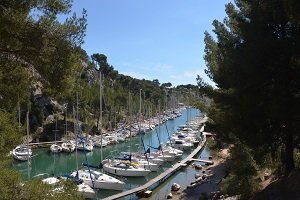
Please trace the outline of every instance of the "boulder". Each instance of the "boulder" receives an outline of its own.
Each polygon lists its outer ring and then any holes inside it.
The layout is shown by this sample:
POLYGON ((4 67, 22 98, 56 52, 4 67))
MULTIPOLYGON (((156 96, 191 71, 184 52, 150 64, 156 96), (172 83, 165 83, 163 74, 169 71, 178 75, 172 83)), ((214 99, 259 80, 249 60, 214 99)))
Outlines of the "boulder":
POLYGON ((198 178, 202 176, 198 173, 196 173, 194 177, 197 179, 198 178))
POLYGON ((173 191, 178 191, 179 190, 181 186, 179 184, 175 183, 173 183, 171 189, 173 191))
POLYGON ((172 193, 170 193, 167 195, 167 199, 172 199, 173 197, 172 193))

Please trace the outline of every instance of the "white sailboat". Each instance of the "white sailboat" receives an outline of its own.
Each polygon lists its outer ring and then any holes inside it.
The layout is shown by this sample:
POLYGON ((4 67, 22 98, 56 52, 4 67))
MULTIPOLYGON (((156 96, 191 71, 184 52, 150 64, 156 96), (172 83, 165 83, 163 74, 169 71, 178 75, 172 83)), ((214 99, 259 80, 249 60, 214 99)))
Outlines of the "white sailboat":
POLYGON ((62 147, 62 151, 66 152, 70 152, 69 153, 74 151, 75 150, 75 146, 72 142, 68 141, 64 142, 63 142, 61 146, 62 147))
MULTIPOLYGON (((132 161, 131 158, 131 147, 130 145, 129 158, 128 160, 112 159, 107 159, 102 161, 103 167, 103 169, 109 173, 121 176, 126 176, 131 177, 131 176, 135 177, 142 176, 147 176, 151 171, 148 169, 142 167, 137 163, 132 161)), ((129 119, 130 117, 130 121, 129 123, 131 124, 131 110, 128 111, 130 112, 129 119)), ((130 106, 131 97, 129 93, 129 104, 130 106)), ((131 136, 131 125, 129 130, 131 136)))
MULTIPOLYGON (((82 195, 83 195, 84 198, 93 198, 97 195, 96 194, 93 188, 85 183, 84 182, 81 178, 80 180, 77 171, 78 173, 78 154, 77 149, 78 151, 77 144, 78 144, 77 141, 70 141, 74 146, 75 144, 76 158, 76 174, 74 181, 76 182, 77 186, 77 192, 82 195)), ((77 107, 76 105, 77 109, 76 115, 75 113, 74 104, 73 107, 73 112, 74 128, 74 132, 75 132, 77 136, 79 132, 78 115, 78 92, 76 95, 77 107)))
POLYGON ((50 146, 50 151, 53 153, 58 153, 62 151, 62 147, 61 146, 56 144, 56 133, 58 132, 57 125, 57 115, 56 118, 56 129, 54 130, 55 134, 55 143, 50 146))
MULTIPOLYGON (((76 176, 81 179, 83 180, 83 182, 90 186, 92 186, 95 188, 100 189, 121 190, 123 190, 125 186, 124 182, 117 179, 101 172, 95 170, 89 169, 81 169, 76 171, 78 172, 74 172, 70 175, 72 176, 76 176)), ((100 123, 100 135, 101 133, 100 139, 101 145, 100 143, 101 153, 101 158, 100 158, 102 161, 102 146, 103 148, 102 141, 102 94, 102 90, 101 71, 100 74, 100 123)), ((90 167, 89 164, 88 167, 90 167)))
POLYGON ((11 151, 11 153, 14 159, 21 161, 27 161, 31 158, 32 154, 32 151, 28 144, 29 142, 29 112, 27 112, 26 115, 26 130, 27 134, 26 139, 27 141, 27 145, 20 145, 15 148, 11 151))
POLYGON ((102 160, 103 168, 103 169, 109 173, 114 174, 120 176, 132 177, 147 176, 151 171, 148 169, 143 168, 138 164, 134 162, 121 160, 113 159, 102 160))
POLYGON ((82 182, 83 183, 77 184, 77 192, 83 196, 84 198, 91 199, 95 198, 96 194, 94 190, 88 185, 82 182))
POLYGON ((78 176, 79 179, 83 180, 84 183, 88 185, 97 189, 102 189, 119 190, 123 190, 125 185, 125 183, 115 178, 108 175, 95 170, 89 169, 82 169, 75 172, 74 172, 70 175, 74 177, 77 176, 78 176))
MULTIPOLYGON (((96 195, 95 191, 88 185, 82 182, 82 180, 76 182, 77 188, 77 193, 81 195, 85 198, 94 198, 96 195)), ((40 177, 47 175, 48 177, 43 179, 42 180, 43 183, 46 184, 54 186, 56 186, 54 190, 52 191, 63 191, 63 189, 60 185, 60 181, 62 180, 66 180, 66 178, 64 177, 59 178, 57 177, 50 177, 49 178, 49 174, 46 173, 42 174, 38 174, 33 178, 40 177)))
POLYGON ((27 161, 32 156, 32 152, 31 148, 28 147, 23 145, 20 145, 18 146, 12 150, 12 154, 15 159, 21 161, 27 161))
MULTIPOLYGON (((75 150, 75 146, 77 146, 69 140, 68 140, 64 142, 63 142, 61 146, 62 147, 62 151, 65 152, 69 153, 74 151, 75 150)), ((67 128, 68 130, 67 125, 67 105, 65 105, 65 137, 67 137, 67 132, 68 134, 67 128)))

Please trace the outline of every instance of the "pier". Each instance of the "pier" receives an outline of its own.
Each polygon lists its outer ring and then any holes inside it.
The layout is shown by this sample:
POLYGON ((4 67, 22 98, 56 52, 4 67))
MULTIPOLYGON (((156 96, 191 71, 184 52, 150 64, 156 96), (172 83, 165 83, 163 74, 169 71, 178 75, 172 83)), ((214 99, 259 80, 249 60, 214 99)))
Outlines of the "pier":
POLYGON ((143 191, 147 189, 157 183, 161 183, 167 179, 172 175, 183 167, 185 166, 192 161, 193 161, 193 158, 199 153, 206 143, 206 137, 204 137, 204 140, 199 144, 197 148, 192 151, 191 154, 182 160, 178 163, 174 164, 171 168, 167 169, 167 170, 156 177, 152 179, 143 185, 140 186, 114 195, 108 197, 103 199, 104 200, 112 200, 117 199, 133 194, 143 191))
POLYGON ((213 165, 214 163, 214 162, 209 160, 197 159, 192 158, 189 160, 197 162, 201 162, 207 164, 213 165))

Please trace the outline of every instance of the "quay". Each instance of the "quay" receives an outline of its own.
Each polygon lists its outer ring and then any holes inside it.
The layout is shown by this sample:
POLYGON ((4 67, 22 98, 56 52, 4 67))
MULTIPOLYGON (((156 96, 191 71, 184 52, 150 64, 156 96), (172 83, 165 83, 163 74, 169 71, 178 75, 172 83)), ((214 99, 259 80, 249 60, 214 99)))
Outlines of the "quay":
POLYGON ((200 159, 196 159, 192 158, 191 161, 200 162, 207 164, 213 165, 215 163, 213 161, 200 159))
MULTIPOLYGON (((102 200, 112 200, 121 198, 129 195, 138 193, 144 191, 149 188, 155 184, 164 182, 167 179, 176 172, 182 168, 182 167, 187 166, 188 163, 192 162, 194 157, 199 153, 201 149, 205 146, 206 142, 206 138, 204 135, 203 141, 199 144, 197 148, 192 151, 191 154, 179 162, 174 165, 170 168, 156 177, 152 179, 143 185, 140 186, 111 196, 105 198, 102 200)), ((156 188, 158 186, 157 184, 156 188)), ((153 190, 155 188, 154 186, 153 190)))

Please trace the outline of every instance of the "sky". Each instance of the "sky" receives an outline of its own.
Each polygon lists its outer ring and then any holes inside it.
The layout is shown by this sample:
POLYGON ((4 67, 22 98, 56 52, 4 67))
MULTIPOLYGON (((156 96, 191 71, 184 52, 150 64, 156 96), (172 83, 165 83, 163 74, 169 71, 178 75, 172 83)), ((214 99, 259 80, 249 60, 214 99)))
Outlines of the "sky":
POLYGON ((108 63, 121 73, 135 78, 151 80, 158 79, 160 83, 165 83, 170 82, 174 86, 185 84, 196 84, 196 78, 198 74, 208 83, 213 84, 205 74, 204 69, 206 68, 204 58, 204 32, 207 31, 211 33, 213 28, 212 23, 214 19, 222 21, 226 15, 225 12, 225 5, 230 0, 119 0, 74 0, 72 10, 79 15, 84 7, 87 11, 87 28, 85 42, 82 47, 90 56, 94 53, 101 53, 106 55, 108 59, 108 63))

